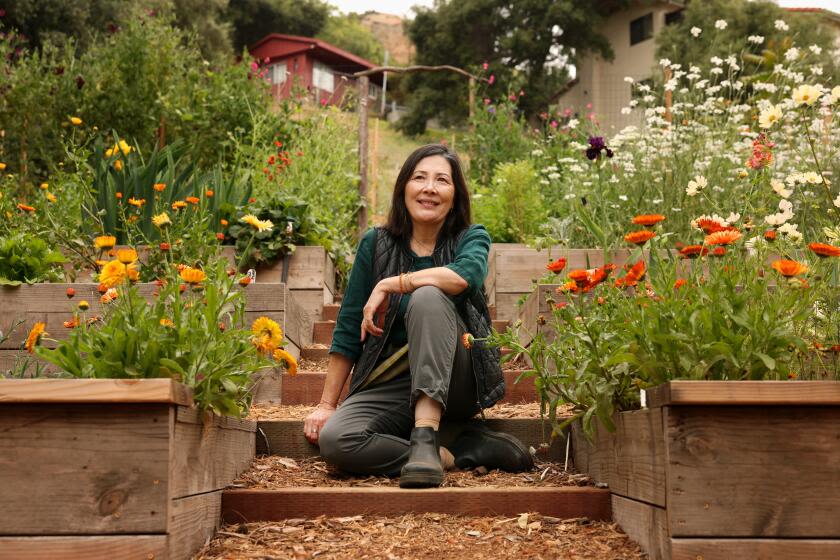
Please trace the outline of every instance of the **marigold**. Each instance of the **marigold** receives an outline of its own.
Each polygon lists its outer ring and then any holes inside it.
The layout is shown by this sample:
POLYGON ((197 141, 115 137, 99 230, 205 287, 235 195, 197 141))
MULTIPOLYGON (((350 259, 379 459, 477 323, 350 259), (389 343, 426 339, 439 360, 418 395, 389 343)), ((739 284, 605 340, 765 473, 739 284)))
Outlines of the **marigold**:
POLYGON ((763 237, 766 241, 770 241, 771 242, 775 241, 777 238, 777 234, 776 230, 772 229, 764 232, 763 237))
POLYGON ((679 253, 681 258, 686 259, 693 259, 708 253, 708 249, 700 245, 689 245, 680 249, 679 253))
POLYGON ((260 317, 253 322, 251 330, 253 334, 252 341, 260 353, 270 353, 279 347, 282 342, 283 336, 283 332, 278 323, 266 317, 260 317))
POLYGON ((153 184, 153 189, 158 192, 162 192, 166 188, 166 184, 164 183, 157 183, 153 184))
POLYGON ((208 198, 212 198, 214 195, 214 191, 212 190, 206 190, 205 192, 205 196, 208 198))
POLYGON ((840 248, 828 244, 820 243, 810 243, 808 246, 810 250, 820 257, 822 258, 831 257, 840 257, 840 248))
POLYGON ((159 322, 160 325, 166 327, 173 327, 174 329, 175 325, 174 323, 171 319, 167 318, 161 318, 159 322))
POLYGON ((710 234, 705 237, 704 244, 707 245, 728 245, 735 242, 743 236, 738 230, 722 230, 710 234))
POLYGON ((807 266, 794 260, 780 259, 771 263, 772 268, 773 268, 783 276, 788 278, 798 276, 807 272, 808 268, 807 266))
POLYGON ((94 239, 94 245, 96 249, 101 250, 107 250, 111 249, 115 246, 116 242, 116 237, 109 235, 102 235, 104 236, 99 236, 94 239))
POLYGON ((625 235, 624 240, 630 243, 635 244, 640 246, 643 245, 652 238, 656 236, 656 233, 650 230, 638 230, 625 235))
POLYGON ((179 271, 179 276, 186 282, 192 285, 198 284, 202 282, 206 279, 206 275, 203 270, 187 266, 179 271))
POLYGON ((265 231, 269 231, 273 229, 273 223, 269 220, 260 220, 252 214, 247 214, 241 218, 241 221, 250 225, 255 229, 260 232, 265 231))
POLYGON ((66 289, 66 295, 68 299, 72 299, 75 296, 76 292, 74 288, 70 287, 66 289))
POLYGON ((185 201, 189 203, 194 205, 198 205, 200 203, 200 199, 196 197, 192 196, 190 196, 185 198, 185 201))
POLYGON ((84 311, 88 310, 90 306, 88 301, 86 300, 81 300, 77 305, 78 309, 84 311))
POLYGON ((152 223, 157 227, 161 229, 168 226, 172 223, 170 218, 166 212, 162 212, 161 214, 155 215, 152 218, 152 223))
POLYGON ((106 263, 105 265, 99 273, 98 278, 100 285, 105 287, 106 289, 110 289, 124 282, 128 276, 127 266, 119 260, 113 260, 106 263))
POLYGON ((462 344, 466 349, 470 349, 474 346, 475 339, 473 335, 469 333, 463 333, 461 340, 462 344))
POLYGON ((119 295, 116 289, 110 287, 100 298, 100 302, 103 304, 107 304, 112 302, 117 299, 119 295))
POLYGON ((582 269, 577 269, 569 272, 568 277, 571 280, 575 282, 578 286, 587 285, 589 280, 589 271, 582 269))
POLYGON ((666 219, 665 215, 657 214, 651 214, 649 215, 638 215, 633 218, 632 223, 637 225, 641 225, 647 227, 652 226, 666 219))
POLYGON ((40 342, 41 338, 47 334, 45 331, 45 322, 36 322, 33 326, 27 337, 25 344, 25 348, 30 354, 34 352, 34 348, 40 342))
POLYGON ((674 290, 678 290, 682 287, 687 284, 687 280, 683 278, 680 278, 675 281, 674 286, 674 290))
POLYGON ((135 206, 139 208, 143 206, 146 202, 146 200, 141 198, 140 199, 136 199, 132 197, 129 197, 128 202, 128 204, 135 206))
POLYGON ((288 352, 281 348, 279 348, 273 351, 273 357, 287 369, 288 373, 292 376, 297 375, 298 364, 294 357, 288 352))
POLYGON ((185 208, 187 205, 187 203, 179 200, 172 203, 171 208, 176 211, 185 208))
POLYGON ((694 221, 693 226, 697 228, 702 230, 707 235, 721 230, 725 227, 722 222, 713 218, 705 217, 701 217, 694 221))
POLYGON ((130 264, 138 260, 138 255, 136 250, 132 248, 125 248, 117 250, 116 255, 117 259, 122 263, 126 265, 130 264))
POLYGON ((567 259, 562 257, 546 265, 546 269, 554 273, 558 273, 562 272, 565 268, 567 263, 567 259))
POLYGON ((70 117, 70 121, 74 126, 78 126, 82 124, 83 120, 78 117, 72 116, 74 117, 70 117))
POLYGON ((18 203, 17 206, 18 209, 25 212, 34 212, 35 208, 32 206, 21 203, 18 203))
POLYGON ((75 328, 79 326, 79 322, 77 318, 75 318, 69 321, 64 321, 63 324, 64 327, 70 329, 75 328))

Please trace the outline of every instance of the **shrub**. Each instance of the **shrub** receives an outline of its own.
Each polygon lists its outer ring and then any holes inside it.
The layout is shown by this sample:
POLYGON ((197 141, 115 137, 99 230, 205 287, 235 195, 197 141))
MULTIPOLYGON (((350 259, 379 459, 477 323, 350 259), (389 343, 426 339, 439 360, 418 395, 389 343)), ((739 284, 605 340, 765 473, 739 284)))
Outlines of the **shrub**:
POLYGON ((545 218, 545 212, 536 172, 529 161, 525 160, 519 162, 500 164, 495 173, 491 189, 479 189, 474 197, 476 221, 485 225, 494 242, 523 242, 532 238, 538 231, 545 218))

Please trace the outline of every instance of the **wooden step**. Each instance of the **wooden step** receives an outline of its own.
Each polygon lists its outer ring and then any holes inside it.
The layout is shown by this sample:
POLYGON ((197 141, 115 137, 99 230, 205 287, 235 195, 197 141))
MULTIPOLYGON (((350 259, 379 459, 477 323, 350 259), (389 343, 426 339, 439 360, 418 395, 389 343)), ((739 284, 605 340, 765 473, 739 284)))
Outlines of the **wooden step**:
MULTIPOLYGON (((302 372, 294 376, 282 375, 280 403, 288 405, 314 405, 319 402, 326 377, 326 372, 302 372)), ((514 383, 523 371, 520 370, 503 371, 506 383, 506 396, 499 402, 515 404, 538 401, 538 396, 532 379, 524 379, 519 383, 514 383)), ((340 397, 344 399, 347 389, 347 383, 340 397)), ((306 358, 309 350, 304 348, 303 354, 306 358)), ((327 349, 323 349, 326 357, 327 349)))
POLYGON ((498 332, 504 332, 510 324, 510 321, 506 319, 494 319, 492 322, 492 328, 498 332))
POLYGON ((226 523, 273 521, 294 518, 311 518, 323 515, 332 517, 364 514, 395 515, 406 513, 434 513, 477 516, 482 515, 496 515, 515 516, 527 511, 560 518, 587 518, 598 521, 611 519, 610 490, 591 487, 540 487, 534 488, 512 487, 491 488, 487 487, 461 488, 405 489, 389 487, 295 487, 275 490, 245 489, 225 490, 222 495, 222 516, 226 523))
MULTIPOLYGON (((256 454, 261 455, 273 454, 293 458, 311 457, 319 455, 318 447, 310 443, 303 435, 303 420, 296 419, 258 421, 256 454)), ((525 445, 539 451, 541 457, 558 461, 565 461, 566 439, 558 437, 550 441, 551 425, 547 420, 544 427, 540 418, 491 418, 486 420, 486 425, 492 430, 509 434, 515 436, 525 445), (548 448, 540 444, 545 442, 549 443, 548 448)))
POLYGON ((497 317, 496 306, 494 305, 489 305, 488 308, 489 313, 492 320, 495 320, 497 317))
POLYGON ((319 346, 306 346, 301 349, 301 358, 307 360, 318 360, 329 357, 329 345, 321 345, 319 346))
POLYGON ((332 337, 336 322, 331 320, 326 321, 315 321, 313 324, 313 333, 312 340, 314 344, 321 344, 329 346, 332 342, 332 337))
POLYGON ((341 304, 339 303, 335 303, 331 304, 324 304, 321 319, 325 321, 337 321, 338 314, 341 304))

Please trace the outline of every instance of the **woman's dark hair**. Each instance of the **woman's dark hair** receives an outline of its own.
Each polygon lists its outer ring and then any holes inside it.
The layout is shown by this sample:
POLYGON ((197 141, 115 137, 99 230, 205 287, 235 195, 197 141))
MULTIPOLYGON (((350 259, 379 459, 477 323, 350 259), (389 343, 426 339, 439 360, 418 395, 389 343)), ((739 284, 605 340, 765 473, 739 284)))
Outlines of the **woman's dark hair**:
POLYGON ((443 144, 428 144, 417 149, 406 159, 397 177, 394 188, 391 207, 388 220, 384 227, 388 232, 397 237, 406 240, 410 238, 412 231, 412 223, 405 202, 405 192, 406 186, 419 162, 427 157, 436 156, 442 156, 448 161, 451 167, 454 190, 453 206, 446 218, 440 232, 443 237, 454 236, 463 229, 471 225, 471 210, 469 193, 460 160, 455 152, 443 144))

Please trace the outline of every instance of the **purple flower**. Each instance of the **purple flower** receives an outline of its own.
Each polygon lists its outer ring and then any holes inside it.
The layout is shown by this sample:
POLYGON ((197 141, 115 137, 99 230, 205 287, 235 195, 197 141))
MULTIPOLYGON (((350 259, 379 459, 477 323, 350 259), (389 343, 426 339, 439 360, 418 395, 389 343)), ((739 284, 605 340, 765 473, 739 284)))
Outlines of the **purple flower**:
POLYGON ((590 147, 586 149, 585 154, 589 160, 595 160, 600 156, 602 151, 605 151, 608 158, 613 158, 614 152, 606 146, 604 137, 594 136, 588 139, 590 147))
POLYGON ((75 81, 78 89, 83 89, 81 88, 85 85, 85 81, 84 79, 81 75, 77 75, 75 81))
POLYGON ((600 152, 602 150, 606 148, 606 146, 604 138, 595 136, 596 137, 589 137, 588 141, 592 149, 594 149, 600 152))
POLYGON ((594 160, 597 159, 600 154, 600 150, 590 147, 585 152, 586 157, 590 160, 594 160))
POLYGON ((488 112, 492 114, 495 114, 496 110, 495 106, 492 106, 492 105, 487 108, 488 112))

